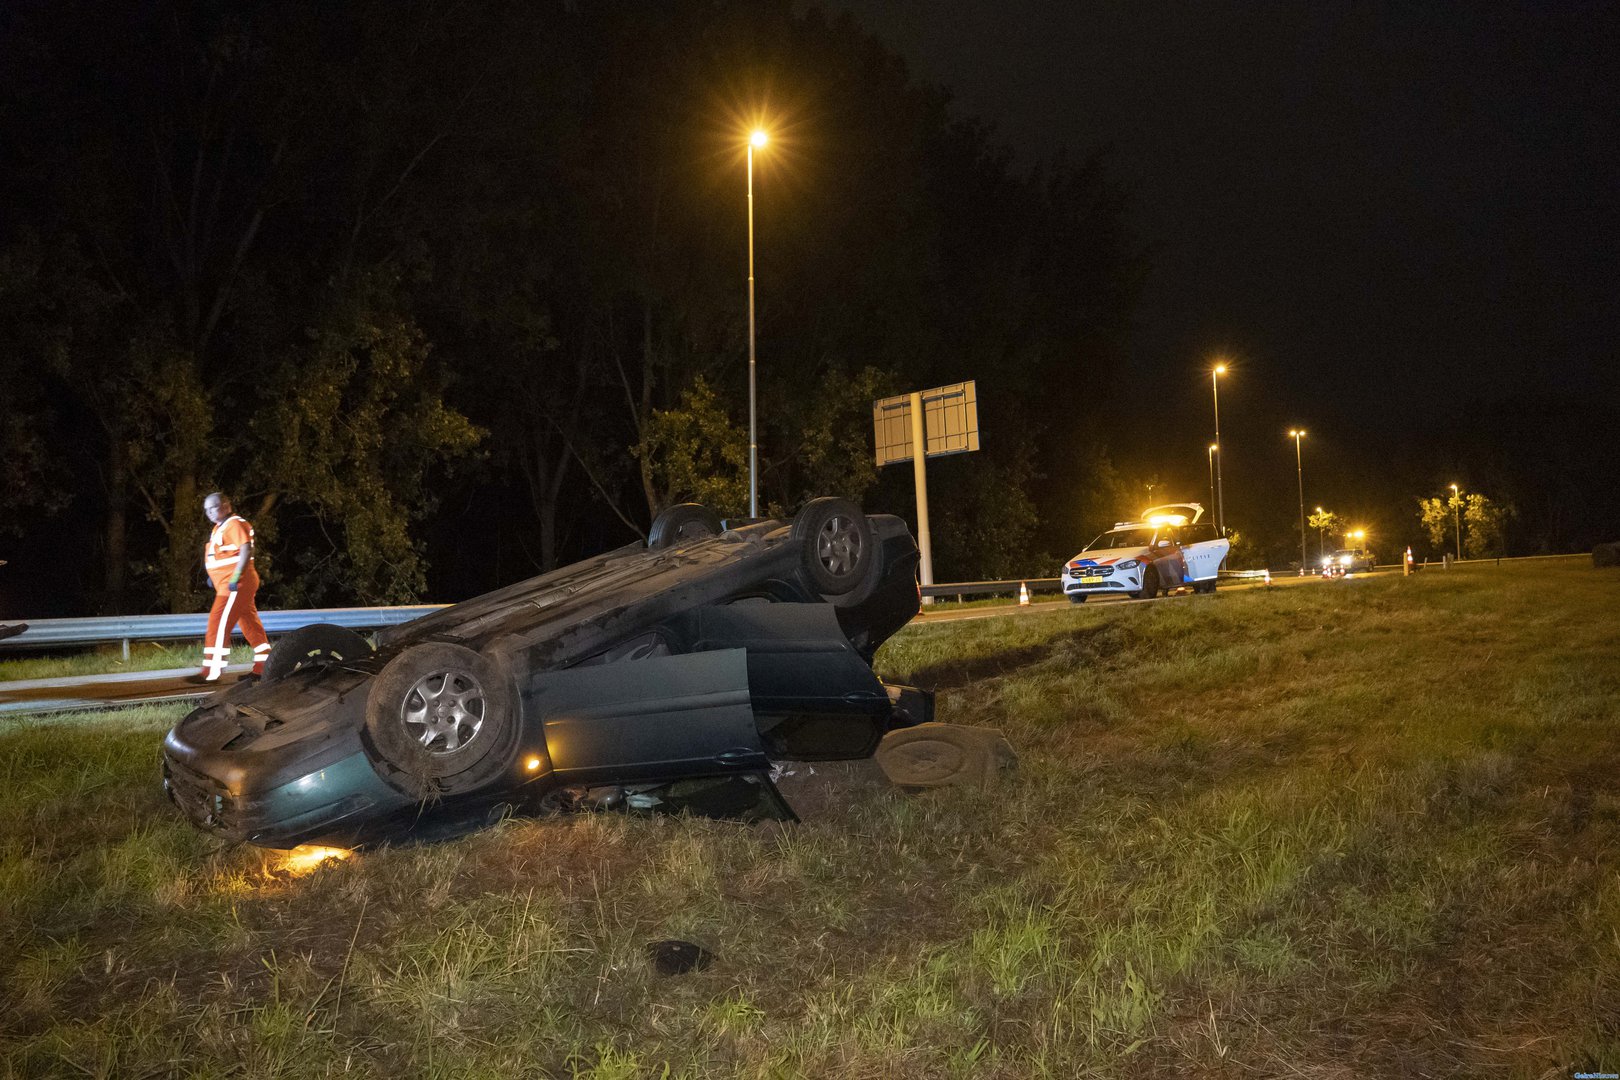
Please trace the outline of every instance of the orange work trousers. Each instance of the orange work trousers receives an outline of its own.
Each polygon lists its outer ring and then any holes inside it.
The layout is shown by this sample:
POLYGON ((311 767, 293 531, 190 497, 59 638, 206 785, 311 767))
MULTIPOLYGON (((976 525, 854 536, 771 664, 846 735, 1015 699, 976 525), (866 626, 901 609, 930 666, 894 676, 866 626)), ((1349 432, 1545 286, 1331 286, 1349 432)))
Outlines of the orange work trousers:
POLYGON ((217 593, 210 614, 204 647, 203 676, 209 681, 218 681, 228 662, 232 630, 239 626, 243 637, 254 647, 253 674, 262 675, 265 661, 271 648, 256 608, 255 598, 258 582, 256 573, 242 577, 235 592, 225 591, 217 593))

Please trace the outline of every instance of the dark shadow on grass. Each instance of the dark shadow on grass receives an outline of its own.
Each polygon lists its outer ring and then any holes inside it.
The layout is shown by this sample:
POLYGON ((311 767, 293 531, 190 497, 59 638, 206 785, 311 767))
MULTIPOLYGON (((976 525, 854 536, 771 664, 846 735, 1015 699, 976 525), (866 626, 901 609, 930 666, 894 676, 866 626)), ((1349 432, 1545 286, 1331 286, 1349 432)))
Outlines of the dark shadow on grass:
POLYGON ((1024 669, 1059 659, 1072 664, 1087 664, 1110 668, 1118 667, 1133 645, 1132 638, 1125 628, 1109 623, 1074 628, 1055 635, 1045 642, 1011 648, 987 655, 927 666, 900 678, 904 682, 935 692, 963 688, 991 679, 1019 673, 1024 669))

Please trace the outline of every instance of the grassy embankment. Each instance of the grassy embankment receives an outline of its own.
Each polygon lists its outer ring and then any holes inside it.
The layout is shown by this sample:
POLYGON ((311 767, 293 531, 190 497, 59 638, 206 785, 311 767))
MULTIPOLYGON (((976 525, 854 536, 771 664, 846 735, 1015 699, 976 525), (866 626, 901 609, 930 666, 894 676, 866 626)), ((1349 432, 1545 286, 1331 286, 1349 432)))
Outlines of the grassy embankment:
POLYGON ((1522 573, 1483 567, 1145 604, 1104 605, 908 630, 879 656, 886 673, 939 687, 941 719, 1001 727, 1022 754, 1022 770, 995 790, 903 798, 872 792, 829 820, 789 827, 604 815, 517 822, 441 847, 376 851, 293 878, 260 852, 221 849, 170 814, 155 786, 156 743, 177 710, 0 724, 0 1076, 574 1076, 583 1077, 1568 1076, 1571 1069, 1620 1071, 1620 575, 1569 562, 1522 573), (719 957, 701 973, 659 978, 642 957, 644 943, 669 936, 699 941, 719 957))

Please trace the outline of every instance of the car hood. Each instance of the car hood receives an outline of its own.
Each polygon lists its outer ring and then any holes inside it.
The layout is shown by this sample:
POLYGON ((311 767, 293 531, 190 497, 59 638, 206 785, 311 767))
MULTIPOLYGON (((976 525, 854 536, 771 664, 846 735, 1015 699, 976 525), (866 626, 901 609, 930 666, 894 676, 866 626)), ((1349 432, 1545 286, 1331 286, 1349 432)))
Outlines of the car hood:
POLYGON ((1148 556, 1149 548, 1142 546, 1104 549, 1084 552, 1071 559, 1067 565, 1071 567, 1079 567, 1088 565, 1107 566, 1123 560, 1144 558, 1148 556))

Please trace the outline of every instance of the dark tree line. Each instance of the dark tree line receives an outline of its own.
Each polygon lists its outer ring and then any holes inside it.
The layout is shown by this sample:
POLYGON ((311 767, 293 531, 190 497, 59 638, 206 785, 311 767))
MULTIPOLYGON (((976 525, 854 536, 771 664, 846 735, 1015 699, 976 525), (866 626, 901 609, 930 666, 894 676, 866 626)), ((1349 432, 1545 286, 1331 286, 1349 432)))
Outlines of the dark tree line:
POLYGON ((1115 364, 1137 284, 1121 199, 1095 160, 1018 170, 985 127, 954 113, 944 93, 913 83, 899 60, 857 27, 778 0, 628 0, 621 3, 19 0, 0 14, 0 329, 0 533, 53 608, 65 612, 195 607, 203 493, 224 487, 256 524, 272 604, 455 598, 635 537, 665 504, 698 497, 732 514, 746 509, 745 130, 759 119, 774 137, 755 163, 762 502, 780 512, 815 494, 840 493, 910 515, 909 476, 878 476, 869 456, 872 398, 964 378, 979 379, 985 452, 939 465, 933 492, 943 575, 1018 573, 1071 543, 1072 495, 1058 512, 1035 501, 1054 459, 1085 437, 1086 417, 1053 390, 1080 371, 1101 376, 1115 364))

